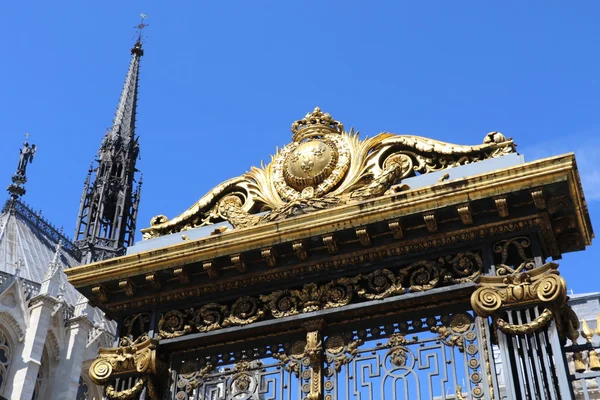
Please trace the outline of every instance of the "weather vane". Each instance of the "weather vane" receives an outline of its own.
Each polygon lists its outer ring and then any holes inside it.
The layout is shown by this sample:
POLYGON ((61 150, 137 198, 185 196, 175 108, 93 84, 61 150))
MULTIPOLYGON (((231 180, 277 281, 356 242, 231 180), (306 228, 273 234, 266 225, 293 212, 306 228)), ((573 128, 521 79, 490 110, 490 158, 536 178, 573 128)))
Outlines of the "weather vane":
POLYGON ((141 15, 140 13, 141 20, 140 24, 136 26, 136 27, 138 31, 138 41, 141 41, 142 36, 142 32, 145 27, 150 25, 144 23, 144 22, 147 17, 147 15, 143 13, 141 15))

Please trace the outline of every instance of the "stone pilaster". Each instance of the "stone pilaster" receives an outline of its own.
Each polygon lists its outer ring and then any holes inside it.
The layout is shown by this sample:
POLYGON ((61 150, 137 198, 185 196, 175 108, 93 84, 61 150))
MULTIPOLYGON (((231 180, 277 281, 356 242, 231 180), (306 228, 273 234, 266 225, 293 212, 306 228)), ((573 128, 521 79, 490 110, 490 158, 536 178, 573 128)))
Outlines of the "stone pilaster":
POLYGON ((67 345, 65 349, 65 356, 61 359, 58 367, 61 372, 55 381, 51 391, 51 396, 48 398, 59 400, 71 400, 76 398, 84 355, 85 355, 87 341, 92 325, 85 314, 70 319, 67 323, 67 345))
POLYGON ((11 392, 9 394, 9 399, 30 400, 32 397, 38 373, 41 363, 47 334, 51 321, 53 309, 56 304, 56 300, 50 297, 44 295, 40 295, 32 299, 30 307, 30 324, 26 331, 22 355, 23 362, 20 367, 15 373, 11 392))

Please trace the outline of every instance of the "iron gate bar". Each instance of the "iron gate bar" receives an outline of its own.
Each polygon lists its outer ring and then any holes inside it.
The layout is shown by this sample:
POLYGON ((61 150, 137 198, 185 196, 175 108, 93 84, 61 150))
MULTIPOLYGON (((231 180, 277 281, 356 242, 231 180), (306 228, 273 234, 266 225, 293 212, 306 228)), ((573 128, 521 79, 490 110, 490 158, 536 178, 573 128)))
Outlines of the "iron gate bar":
MULTIPOLYGON (((551 400, 557 400, 557 398, 554 390, 552 390, 554 377, 554 373, 550 364, 546 362, 542 362, 543 367, 545 372, 546 380, 546 385, 547 389, 550 394, 551 400)), ((542 360, 549 360, 548 354, 546 350, 547 342, 543 332, 533 334, 537 341, 538 350, 541 354, 542 360)), ((533 313, 532 320, 540 316, 539 307, 536 307, 532 310, 528 310, 533 313)))

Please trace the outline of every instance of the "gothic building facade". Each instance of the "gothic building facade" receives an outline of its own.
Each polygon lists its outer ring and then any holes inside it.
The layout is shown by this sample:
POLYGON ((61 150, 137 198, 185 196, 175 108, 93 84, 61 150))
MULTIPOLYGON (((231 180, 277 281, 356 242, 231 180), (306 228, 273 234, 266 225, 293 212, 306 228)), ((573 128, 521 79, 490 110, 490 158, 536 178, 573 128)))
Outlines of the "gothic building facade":
POLYGON ((8 188, 9 196, 0 214, 0 398, 15 400, 78 400, 103 398, 101 390, 89 380, 87 369, 101 347, 112 347, 116 323, 107 319, 102 311, 90 305, 87 298, 82 295, 68 282, 64 271, 76 266, 124 254, 127 247, 132 244, 139 201, 141 184, 136 178, 136 163, 139 151, 138 139, 135 133, 135 121, 138 86, 139 65, 143 52, 140 36, 131 51, 131 61, 112 127, 105 135, 85 182, 76 224, 74 242, 23 201, 28 165, 33 161, 37 148, 26 140, 21 150, 17 169, 8 188))

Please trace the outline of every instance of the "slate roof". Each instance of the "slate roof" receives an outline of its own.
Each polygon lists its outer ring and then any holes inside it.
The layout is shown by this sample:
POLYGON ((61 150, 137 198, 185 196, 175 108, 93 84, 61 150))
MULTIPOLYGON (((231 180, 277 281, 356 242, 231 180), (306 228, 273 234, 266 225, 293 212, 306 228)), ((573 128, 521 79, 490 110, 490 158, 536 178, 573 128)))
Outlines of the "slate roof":
MULTIPOLYGON (((59 240, 61 244, 59 261, 63 270, 74 266, 79 265, 79 253, 71 241, 52 225, 21 202, 17 201, 11 205, 12 200, 8 200, 0 213, 0 293, 6 284, 10 285, 11 277, 15 275, 19 259, 22 265, 19 275, 23 289, 28 299, 37 295, 53 260, 59 240)), ((65 274, 62 271, 59 275, 61 283, 65 283, 65 290, 63 297, 71 312, 77 303, 80 293, 68 282, 65 274)), ((92 322, 99 325, 103 323, 109 327, 113 327, 114 322, 106 321, 102 312, 94 308, 94 316, 89 316, 92 322)))

